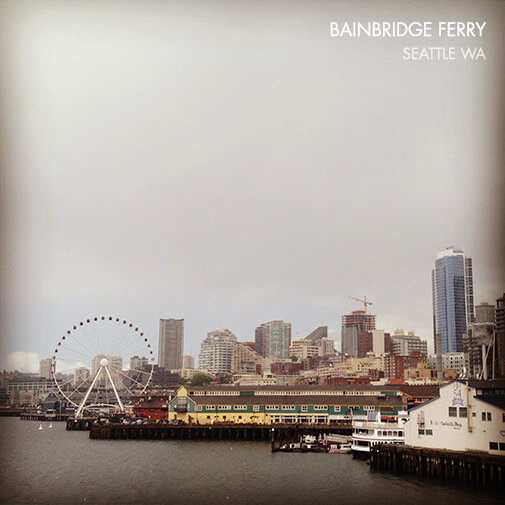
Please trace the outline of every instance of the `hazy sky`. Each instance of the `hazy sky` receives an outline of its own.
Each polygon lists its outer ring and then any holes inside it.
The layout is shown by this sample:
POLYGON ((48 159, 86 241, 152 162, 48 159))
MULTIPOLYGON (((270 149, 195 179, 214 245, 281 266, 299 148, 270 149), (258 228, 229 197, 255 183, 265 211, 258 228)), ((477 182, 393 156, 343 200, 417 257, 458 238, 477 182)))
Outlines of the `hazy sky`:
POLYGON ((157 349, 159 318, 185 318, 185 352, 197 357, 202 339, 216 327, 228 327, 241 340, 252 340, 257 324, 279 318, 293 323, 293 337, 303 337, 318 325, 328 325, 340 348, 341 315, 362 307, 347 296, 370 298, 379 328, 414 330, 432 345, 431 271, 437 252, 450 245, 461 246, 473 258, 475 302, 492 302, 505 291, 504 246, 504 46, 505 2, 391 2, 299 1, 47 2, 0 2, 1 210, 1 367, 35 369, 39 358, 49 357, 62 331, 88 315, 113 314, 134 321, 148 334, 157 349), (329 22, 475 20, 487 22, 483 39, 331 39, 329 22), (402 51, 405 46, 483 47, 486 61, 403 61, 402 51))

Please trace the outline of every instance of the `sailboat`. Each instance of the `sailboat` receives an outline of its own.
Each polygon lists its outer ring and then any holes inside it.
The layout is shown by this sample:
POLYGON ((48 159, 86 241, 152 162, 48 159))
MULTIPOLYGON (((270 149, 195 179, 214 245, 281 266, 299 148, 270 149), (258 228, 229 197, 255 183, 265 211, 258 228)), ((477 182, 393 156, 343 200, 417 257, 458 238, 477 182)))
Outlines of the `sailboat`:
POLYGON ((43 428, 42 424, 40 424, 38 429, 40 430, 44 429, 43 428))
POLYGON ((51 421, 48 427, 51 428, 52 428, 52 423, 51 421))

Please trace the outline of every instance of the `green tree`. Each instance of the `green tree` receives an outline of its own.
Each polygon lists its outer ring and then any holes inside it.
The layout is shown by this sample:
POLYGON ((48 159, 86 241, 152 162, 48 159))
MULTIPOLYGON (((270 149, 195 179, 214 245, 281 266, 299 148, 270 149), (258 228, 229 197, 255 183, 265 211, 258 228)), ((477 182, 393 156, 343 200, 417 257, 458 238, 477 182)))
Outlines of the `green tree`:
POLYGON ((199 386, 206 385, 213 381, 213 377, 209 375, 202 372, 199 372, 194 375, 193 376, 190 382, 190 385, 195 386, 199 386))

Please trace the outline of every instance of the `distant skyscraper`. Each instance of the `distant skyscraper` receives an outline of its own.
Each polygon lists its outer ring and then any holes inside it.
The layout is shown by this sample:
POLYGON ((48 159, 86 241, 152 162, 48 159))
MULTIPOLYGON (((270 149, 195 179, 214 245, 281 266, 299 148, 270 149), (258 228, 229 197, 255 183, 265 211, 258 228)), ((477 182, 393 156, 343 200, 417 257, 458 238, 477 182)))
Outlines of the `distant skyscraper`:
POLYGON ((505 378, 505 292, 502 298, 496 299, 496 310, 495 314, 496 332, 496 377, 505 378))
POLYGON ((211 374, 232 373, 232 362, 233 346, 236 341, 235 335, 228 329, 220 328, 208 333, 207 337, 201 344, 201 351, 199 355, 199 368, 206 370, 211 374))
POLYGON ((361 333, 368 332, 376 329, 376 315, 367 313, 363 310, 358 310, 346 315, 342 315, 342 329, 341 333, 342 343, 342 353, 347 354, 353 357, 358 357, 358 335, 361 333))
POLYGON ((160 319, 159 344, 159 367, 169 370, 172 369, 182 369, 183 353, 184 329, 184 319, 160 319))
POLYGON ((463 251, 451 247, 437 254, 435 268, 432 273, 433 320, 435 347, 437 353, 437 334, 439 338, 442 354, 449 352, 459 352, 463 350, 463 335, 467 326, 474 321, 473 289, 472 258, 466 258, 463 251))
POLYGON ((39 375, 41 378, 45 378, 50 379, 52 376, 52 361, 49 357, 48 359, 44 359, 39 362, 39 375))
POLYGON ((189 355, 184 355, 183 358, 183 369, 194 369, 195 367, 195 361, 193 356, 189 355))
POLYGON ((149 362, 148 358, 144 357, 134 356, 130 358, 130 370, 138 370, 142 371, 146 369, 148 366, 149 362))
POLYGON ((261 356, 275 356, 281 358, 289 358, 289 347, 291 343, 291 324, 280 320, 264 323, 257 327, 255 331, 255 349, 261 356))

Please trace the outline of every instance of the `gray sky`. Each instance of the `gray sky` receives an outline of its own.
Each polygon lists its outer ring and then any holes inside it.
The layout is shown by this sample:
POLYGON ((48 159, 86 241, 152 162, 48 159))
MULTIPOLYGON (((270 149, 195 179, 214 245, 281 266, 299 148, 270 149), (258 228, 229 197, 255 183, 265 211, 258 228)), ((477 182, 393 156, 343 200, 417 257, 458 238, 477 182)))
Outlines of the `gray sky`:
POLYGON ((39 358, 49 357, 62 331, 88 315, 115 314, 138 323, 157 347, 159 318, 186 318, 185 352, 196 357, 205 333, 221 326, 230 328, 240 340, 252 340, 257 324, 279 318, 293 323, 293 337, 303 337, 318 325, 328 325, 339 342, 341 315, 362 307, 347 296, 368 297, 380 328, 414 330, 432 345, 431 270, 437 252, 450 245, 463 246, 474 262, 475 301, 493 301, 505 291, 504 246, 503 60, 505 8, 504 2, 373 2, 229 2, 40 2, 0 3, 1 97, 1 359, 0 367, 32 368, 39 358), (484 39, 337 39, 329 37, 329 22, 441 20, 486 20, 484 39), (403 46, 483 46, 486 61, 403 61, 403 46))

